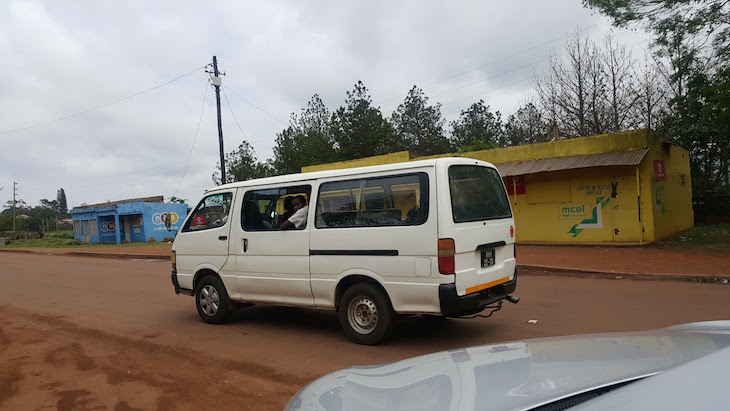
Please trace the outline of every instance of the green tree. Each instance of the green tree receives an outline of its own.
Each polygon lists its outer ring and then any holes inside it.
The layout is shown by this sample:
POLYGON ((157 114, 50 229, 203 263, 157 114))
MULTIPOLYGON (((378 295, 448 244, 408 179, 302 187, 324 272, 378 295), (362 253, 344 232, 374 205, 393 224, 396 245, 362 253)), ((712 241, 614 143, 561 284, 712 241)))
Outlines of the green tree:
POLYGON ((59 212, 59 205, 57 200, 55 200, 41 199, 40 201, 41 207, 46 208, 52 210, 57 213, 59 212))
POLYGON ((450 150, 450 143, 444 132, 443 126, 445 122, 441 114, 440 103, 433 106, 428 106, 428 100, 423 91, 414 85, 403 102, 393 113, 390 121, 394 128, 397 143, 404 149, 408 149, 418 155, 429 155, 445 153, 450 150))
POLYGON ((61 215, 68 215, 68 210, 66 194, 63 188, 60 188, 57 192, 57 197, 56 199, 58 207, 57 210, 61 215))
POLYGON ((4 231, 13 231, 13 214, 12 209, 5 209, 0 215, 0 236, 4 231))
POLYGON ((276 143, 273 149, 274 155, 274 161, 273 159, 274 168, 277 174, 287 174, 296 173, 301 170, 301 158, 299 148, 300 141, 303 139, 303 134, 298 130, 294 124, 297 120, 293 113, 290 121, 290 125, 281 132, 277 134, 276 143))
POLYGON ((583 0, 584 5, 594 8, 611 17, 616 25, 623 26, 641 24, 654 35, 654 51, 657 56, 668 61, 668 67, 664 67, 663 73, 671 86, 668 104, 659 128, 665 136, 685 147, 690 151, 693 187, 695 194, 708 189, 730 190, 728 171, 730 160, 730 134, 728 130, 728 115, 730 108, 728 73, 730 69, 730 2, 723 0, 583 0))
POLYGON ((302 167, 311 165, 331 162, 336 160, 331 124, 331 114, 326 108, 319 95, 315 94, 308 103, 307 107, 303 109, 299 116, 292 114, 289 126, 277 135, 273 164, 277 174, 299 173, 302 167))
POLYGON ((684 96, 689 81, 694 81, 697 71, 707 73, 726 66, 730 51, 730 2, 722 0, 582 0, 585 6, 596 9, 612 18, 617 26, 641 25, 654 35, 655 54, 667 59, 670 67, 665 71, 672 85, 675 97, 684 96))
MULTIPOLYGON (((244 141, 239 145, 238 149, 226 154, 225 159, 226 164, 227 182, 243 181, 251 179, 266 177, 273 175, 273 168, 271 162, 261 162, 256 159, 256 155, 248 142, 244 141)), ((218 171, 212 175, 213 180, 215 184, 221 185, 220 168, 220 163, 217 164, 218 171)))
POLYGON ((367 89, 362 82, 358 80, 352 91, 348 91, 345 105, 338 108, 332 115, 332 136, 335 143, 335 149, 340 160, 348 160, 390 153, 402 147, 396 140, 392 126, 383 116, 380 109, 372 106, 372 101, 367 89))
POLYGON ((38 206, 24 212, 28 217, 26 230, 39 232, 43 233, 55 230, 55 222, 58 218, 58 212, 50 208, 42 206, 38 206))
POLYGON ((730 108, 730 68, 726 68, 709 77, 699 72, 686 83, 686 94, 674 98, 670 104, 671 115, 666 116, 662 125, 661 132, 689 150, 693 189, 694 193, 701 193, 707 190, 717 190, 730 191, 730 108))
MULTIPOLYGON (((11 207, 4 210, 0 215, 0 233, 7 231, 12 231, 14 228, 13 219, 14 215, 11 204, 11 207)), ((23 215, 29 210, 25 209, 17 209, 15 215, 15 231, 24 231, 28 230, 28 220, 19 216, 23 215)), ((9 203, 13 203, 10 200, 9 203)))
MULTIPOLYGON (((15 202, 15 206, 16 210, 21 211, 26 211, 31 209, 31 208, 25 201, 21 199, 17 199, 15 202)), ((13 200, 8 200, 3 207, 6 209, 12 210, 14 203, 13 205, 13 200)))
POLYGON ((501 115, 497 110, 494 114, 486 104, 481 100, 476 103, 474 103, 466 110, 462 110, 459 119, 451 122, 452 132, 451 137, 453 146, 460 151, 470 151, 474 148, 479 149, 487 149, 505 146, 504 131, 501 115))
POLYGON ((527 103, 519 108, 517 112, 509 116, 505 128, 505 139, 510 146, 539 143, 550 140, 550 126, 545 119, 543 113, 532 103, 527 103))
POLYGON ((619 26, 625 26, 635 23, 643 24, 647 29, 655 34, 656 44, 661 47, 666 47, 673 43, 673 39, 678 33, 682 33, 684 38, 691 42, 694 50, 718 58, 727 57, 730 47, 730 3, 726 0, 583 0, 583 4, 588 7, 597 9, 613 19, 614 23, 619 26))

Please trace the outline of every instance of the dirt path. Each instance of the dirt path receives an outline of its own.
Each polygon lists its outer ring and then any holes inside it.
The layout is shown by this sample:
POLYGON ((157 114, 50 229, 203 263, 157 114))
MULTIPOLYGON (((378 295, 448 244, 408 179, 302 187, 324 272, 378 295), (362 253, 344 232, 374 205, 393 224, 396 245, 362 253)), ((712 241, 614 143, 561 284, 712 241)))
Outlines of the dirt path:
MULTIPOLYGON (((730 254, 697 252, 687 253, 653 247, 579 246, 550 246, 518 244, 517 249, 517 260, 519 265, 528 265, 566 268, 576 270, 618 273, 651 274, 730 277, 730 254)), ((170 254, 171 244, 159 244, 154 246, 126 244, 122 246, 101 247, 49 248, 20 249, 20 251, 48 255, 79 253, 106 255, 124 255, 155 256, 165 260, 170 254)))
POLYGON ((520 244, 517 248, 517 259, 519 264, 563 267, 581 270, 600 271, 621 273, 681 275, 730 276, 730 254, 697 252, 691 253, 686 253, 670 250, 646 247, 618 247, 596 246, 575 247, 565 246, 548 246, 526 245, 520 244))
POLYGON ((125 410, 218 408, 223 409, 280 410, 295 392, 314 378, 343 367, 388 362, 436 351, 487 343, 568 334, 646 329, 686 322, 727 318, 730 309, 730 286, 668 282, 652 282, 521 276, 517 293, 522 299, 518 305, 509 305, 489 319, 449 320, 437 324, 418 318, 400 321, 393 339, 387 345, 372 347, 354 345, 343 335, 335 312, 258 306, 237 312, 231 323, 221 326, 206 325, 197 317, 193 298, 175 295, 169 278, 169 263, 9 253, 0 253, 0 380, 0 409, 125 410), (526 323, 535 318, 539 324, 526 323))

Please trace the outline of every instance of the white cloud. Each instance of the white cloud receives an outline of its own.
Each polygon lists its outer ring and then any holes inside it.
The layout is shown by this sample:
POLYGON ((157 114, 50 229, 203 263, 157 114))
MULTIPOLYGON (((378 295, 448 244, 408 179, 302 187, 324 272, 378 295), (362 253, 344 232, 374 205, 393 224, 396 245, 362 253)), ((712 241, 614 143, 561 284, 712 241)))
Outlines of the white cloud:
MULTIPOLYGON (((529 79, 553 49, 560 49, 563 41, 554 41, 581 27, 597 39, 611 29, 605 18, 582 8, 579 0, 431 2, 415 1, 330 2, 298 1, 244 2, 144 1, 102 2, 11 0, 0 4, 0 127, 0 133, 81 112, 158 85, 208 63, 215 53, 224 72, 223 84, 285 123, 292 112, 299 112, 316 92, 332 111, 344 102, 345 92, 361 79, 387 117, 414 84, 424 89, 431 103, 443 103, 442 112, 450 121, 479 98, 506 117, 518 107, 532 87, 529 79)), ((19 197, 34 205, 42 198, 54 198, 58 188, 64 186, 70 205, 160 194, 170 197, 180 185, 177 195, 195 202, 211 182, 219 154, 213 91, 207 91, 202 122, 185 178, 180 182, 198 124, 207 75, 202 70, 168 85, 124 101, 62 121, 0 136, 0 187, 0 203, 12 198, 12 183, 17 180, 19 197)), ((226 95, 245 134, 261 158, 272 157, 276 134, 285 126, 228 91, 226 95)), ((222 97, 225 151, 235 150, 243 138, 222 97)), ((630 43, 643 39, 642 34, 618 32, 619 40, 630 43)))

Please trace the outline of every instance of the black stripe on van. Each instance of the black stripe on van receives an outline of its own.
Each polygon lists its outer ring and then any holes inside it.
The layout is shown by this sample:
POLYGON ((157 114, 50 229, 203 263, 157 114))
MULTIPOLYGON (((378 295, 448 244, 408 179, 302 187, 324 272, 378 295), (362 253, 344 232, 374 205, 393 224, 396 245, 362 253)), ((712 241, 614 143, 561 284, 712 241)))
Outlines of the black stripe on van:
POLYGON ((398 256, 399 254, 398 250, 310 250, 310 255, 320 255, 343 256, 398 256))
POLYGON ((480 245, 476 247, 476 250, 486 249, 495 248, 499 247, 506 246, 506 242, 504 241, 498 241, 500 242, 496 242, 485 244, 480 245))

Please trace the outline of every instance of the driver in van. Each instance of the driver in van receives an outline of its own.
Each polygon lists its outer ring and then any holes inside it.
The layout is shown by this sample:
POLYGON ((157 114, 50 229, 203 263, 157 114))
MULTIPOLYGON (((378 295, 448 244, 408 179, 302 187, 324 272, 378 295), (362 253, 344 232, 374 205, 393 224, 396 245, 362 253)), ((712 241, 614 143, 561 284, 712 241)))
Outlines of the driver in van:
POLYGON ((292 200, 292 206, 294 210, 294 214, 286 221, 281 224, 280 229, 284 230, 291 229, 301 229, 305 228, 307 219, 308 207, 305 197, 301 195, 296 195, 292 200))

